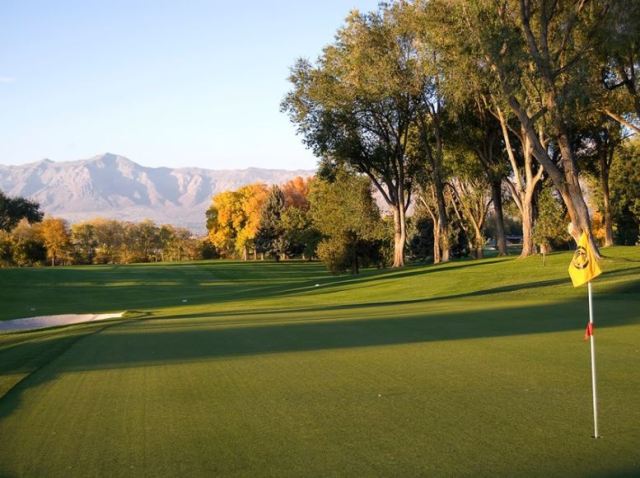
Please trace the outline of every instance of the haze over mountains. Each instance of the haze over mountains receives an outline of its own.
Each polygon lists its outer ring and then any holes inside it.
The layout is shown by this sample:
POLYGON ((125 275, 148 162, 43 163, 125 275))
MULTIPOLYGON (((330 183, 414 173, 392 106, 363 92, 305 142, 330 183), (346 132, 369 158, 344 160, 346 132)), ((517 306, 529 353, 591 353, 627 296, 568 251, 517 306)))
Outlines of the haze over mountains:
POLYGON ((285 170, 254 168, 239 170, 216 170, 197 168, 154 168, 142 166, 122 156, 106 153, 89 159, 69 162, 55 162, 46 159, 33 163, 15 166, 0 165, 0 190, 11 196, 23 196, 38 201, 45 213, 64 218, 73 223, 98 216, 133 221, 151 219, 158 223, 167 223, 188 228, 202 234, 205 230, 205 213, 214 194, 258 181, 268 184, 279 184, 298 176, 312 176, 314 171, 307 170, 285 170))

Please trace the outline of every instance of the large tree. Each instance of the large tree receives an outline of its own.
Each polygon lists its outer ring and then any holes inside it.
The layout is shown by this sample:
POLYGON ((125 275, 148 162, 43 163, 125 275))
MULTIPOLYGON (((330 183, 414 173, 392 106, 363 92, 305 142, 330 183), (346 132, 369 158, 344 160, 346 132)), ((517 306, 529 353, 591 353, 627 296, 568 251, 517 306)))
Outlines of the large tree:
POLYGON ((329 169, 344 165, 369 177, 391 210, 394 220, 394 267, 403 267, 406 236, 406 213, 410 203, 415 172, 420 164, 419 156, 406 154, 412 128, 423 106, 427 77, 417 65, 415 34, 397 14, 397 8, 381 6, 379 11, 367 14, 351 12, 344 27, 337 31, 335 42, 326 47, 315 64, 300 59, 292 69, 290 78, 293 88, 284 101, 282 107, 290 116, 307 144, 329 169))
POLYGON ((268 192, 267 186, 259 182, 241 187, 235 191, 225 191, 213 196, 211 207, 207 210, 207 228, 209 232, 209 238, 212 244, 226 255, 240 255, 244 260, 248 259, 250 249, 255 249, 254 241, 260 225, 260 220, 263 204, 266 199, 268 192))
POLYGON ((68 251, 70 244, 70 234, 68 224, 64 220, 59 218, 47 217, 41 223, 39 231, 45 246, 47 256, 51 261, 52 266, 56 266, 56 259, 61 259, 68 251))
POLYGON ((256 248, 259 252, 270 256, 277 260, 286 258, 286 248, 285 232, 282 217, 285 211, 285 196, 278 185, 272 187, 261 209, 259 224, 255 238, 256 248))
POLYGON ((596 37, 595 66, 606 92, 607 101, 601 105, 601 111, 616 121, 635 132, 640 133, 638 122, 640 118, 640 1, 610 1, 610 11, 600 26, 596 37))
POLYGON ((573 236, 577 239, 582 232, 586 232, 594 246, 588 210, 579 181, 573 137, 573 119, 588 107, 588 95, 584 95, 583 86, 588 84, 587 52, 594 47, 594 33, 607 13, 608 1, 594 2, 583 0, 560 2, 552 0, 480 0, 472 2, 465 0, 441 0, 428 3, 453 35, 460 39, 461 47, 475 57, 479 68, 496 79, 498 87, 495 92, 510 108, 520 123, 532 147, 532 154, 544 168, 562 197, 571 219, 573 236), (550 143, 546 145, 541 141, 537 125, 543 121, 550 143), (554 150, 560 152, 555 162, 554 150))
POLYGON ((378 242, 383 238, 383 224, 380 217, 380 212, 371 195, 371 183, 368 178, 351 174, 342 169, 337 171, 331 181, 317 180, 312 183, 310 194, 310 216, 314 225, 323 237, 318 246, 318 255, 333 273, 348 269, 357 274, 362 264, 381 259, 378 254, 379 246, 378 242))

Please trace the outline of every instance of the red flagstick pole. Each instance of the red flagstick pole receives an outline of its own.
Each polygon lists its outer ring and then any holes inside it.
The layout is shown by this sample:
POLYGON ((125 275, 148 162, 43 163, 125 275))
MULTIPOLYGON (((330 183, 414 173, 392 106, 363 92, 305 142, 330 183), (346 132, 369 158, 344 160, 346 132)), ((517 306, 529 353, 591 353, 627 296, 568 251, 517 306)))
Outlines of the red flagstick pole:
POLYGON ((596 374, 595 349, 595 338, 593 332, 593 327, 594 321, 593 316, 592 287, 591 280, 588 284, 589 318, 589 323, 591 327, 590 341, 591 351, 591 366, 593 405, 594 425, 594 438, 599 438, 598 427, 597 391, 596 374))

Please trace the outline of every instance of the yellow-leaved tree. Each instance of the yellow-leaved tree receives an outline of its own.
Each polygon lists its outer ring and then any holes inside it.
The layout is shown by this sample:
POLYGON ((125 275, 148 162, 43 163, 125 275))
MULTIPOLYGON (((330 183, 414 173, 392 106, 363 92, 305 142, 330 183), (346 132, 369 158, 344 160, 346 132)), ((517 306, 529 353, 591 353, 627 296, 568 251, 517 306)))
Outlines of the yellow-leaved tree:
POLYGON ((263 204, 269 191, 264 183, 254 183, 240 188, 235 191, 225 191, 214 196, 210 207, 207 212, 207 225, 209 240, 225 256, 241 255, 244 260, 248 259, 249 251, 253 249, 255 253, 254 239, 260 224, 260 216, 263 204))
POLYGON ((68 225, 65 220, 60 218, 48 217, 41 222, 39 231, 46 248, 47 257, 51 260, 51 265, 55 267, 56 260, 64 257, 69 249, 70 241, 70 235, 68 225))

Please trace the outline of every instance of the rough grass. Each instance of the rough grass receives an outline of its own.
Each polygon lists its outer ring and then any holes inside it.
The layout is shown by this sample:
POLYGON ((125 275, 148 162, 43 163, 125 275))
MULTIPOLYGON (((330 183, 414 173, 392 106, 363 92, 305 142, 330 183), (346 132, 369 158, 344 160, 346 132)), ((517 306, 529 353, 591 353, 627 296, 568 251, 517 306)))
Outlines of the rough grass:
POLYGON ((605 273, 594 285, 596 310, 602 440, 592 440, 589 346, 581 340, 587 317, 586 288, 572 289, 567 273, 569 254, 551 255, 543 267, 540 258, 462 261, 440 266, 416 266, 397 271, 367 271, 360 277, 329 277, 318 264, 237 263, 233 262, 0 270, 0 320, 51 313, 132 311, 126 319, 36 332, 0 335, 0 476, 391 476, 472 475, 631 476, 640 473, 640 298, 640 250, 636 248, 606 249, 605 273))

